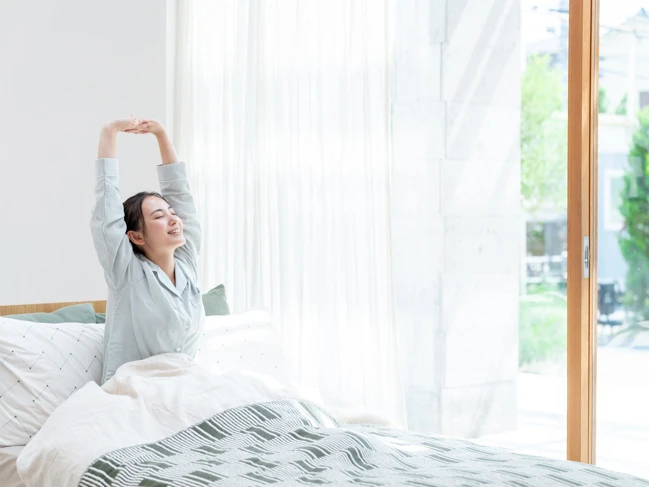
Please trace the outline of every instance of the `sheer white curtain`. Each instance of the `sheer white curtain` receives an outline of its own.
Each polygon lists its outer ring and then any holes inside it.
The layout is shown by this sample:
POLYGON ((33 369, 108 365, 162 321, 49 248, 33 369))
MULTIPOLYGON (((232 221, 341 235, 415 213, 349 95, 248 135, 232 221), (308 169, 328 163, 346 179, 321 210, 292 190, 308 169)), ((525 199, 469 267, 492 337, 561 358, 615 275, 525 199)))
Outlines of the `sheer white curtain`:
POLYGON ((179 1, 176 46, 175 134, 180 153, 191 163, 191 175, 204 230, 203 285, 224 283, 234 312, 259 306, 269 307, 282 334, 286 352, 302 382, 318 387, 326 399, 361 403, 396 420, 405 421, 393 310, 390 251, 389 190, 389 111, 387 6, 381 1, 318 0, 236 1, 179 1))

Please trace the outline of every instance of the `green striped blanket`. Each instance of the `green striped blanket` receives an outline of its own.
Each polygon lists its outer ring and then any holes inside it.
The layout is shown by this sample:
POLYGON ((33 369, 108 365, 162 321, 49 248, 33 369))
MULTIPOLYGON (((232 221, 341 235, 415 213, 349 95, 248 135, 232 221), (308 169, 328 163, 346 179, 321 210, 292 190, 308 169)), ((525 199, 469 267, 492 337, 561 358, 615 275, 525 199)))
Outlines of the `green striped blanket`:
POLYGON ((398 430, 340 424, 320 408, 299 401, 279 401, 251 405, 228 410, 156 443, 135 446, 111 452, 94 461, 81 478, 79 487, 152 487, 257 486, 270 485, 449 486, 573 487, 588 486, 610 487, 637 486, 649 487, 648 481, 582 464, 515 454, 502 449, 480 446, 469 442, 398 430))

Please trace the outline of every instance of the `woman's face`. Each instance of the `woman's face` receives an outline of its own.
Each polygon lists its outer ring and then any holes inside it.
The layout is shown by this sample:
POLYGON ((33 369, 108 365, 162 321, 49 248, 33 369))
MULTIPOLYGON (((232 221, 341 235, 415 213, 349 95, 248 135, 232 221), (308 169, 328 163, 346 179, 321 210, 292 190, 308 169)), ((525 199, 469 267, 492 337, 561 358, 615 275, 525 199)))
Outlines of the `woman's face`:
POLYGON ((174 209, 164 200, 154 196, 149 196, 142 202, 142 211, 146 227, 145 246, 145 250, 150 250, 156 253, 169 249, 172 251, 181 246, 185 243, 185 238, 183 232, 183 225, 181 220, 175 213, 174 209))

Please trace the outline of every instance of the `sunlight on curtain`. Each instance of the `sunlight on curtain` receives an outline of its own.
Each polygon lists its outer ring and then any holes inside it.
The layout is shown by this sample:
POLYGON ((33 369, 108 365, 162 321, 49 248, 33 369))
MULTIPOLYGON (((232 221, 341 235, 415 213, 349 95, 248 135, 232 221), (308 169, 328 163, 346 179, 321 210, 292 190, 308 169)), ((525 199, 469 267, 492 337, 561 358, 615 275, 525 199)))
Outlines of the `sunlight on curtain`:
POLYGON ((394 419, 404 421, 391 283, 389 200, 389 111, 387 6, 381 1, 284 0, 280 1, 178 2, 175 115, 176 139, 181 155, 190 162, 194 189, 204 230, 203 285, 207 287, 224 282, 234 312, 261 306, 269 307, 280 330, 288 357, 303 382, 317 387, 331 403, 357 402, 394 419))

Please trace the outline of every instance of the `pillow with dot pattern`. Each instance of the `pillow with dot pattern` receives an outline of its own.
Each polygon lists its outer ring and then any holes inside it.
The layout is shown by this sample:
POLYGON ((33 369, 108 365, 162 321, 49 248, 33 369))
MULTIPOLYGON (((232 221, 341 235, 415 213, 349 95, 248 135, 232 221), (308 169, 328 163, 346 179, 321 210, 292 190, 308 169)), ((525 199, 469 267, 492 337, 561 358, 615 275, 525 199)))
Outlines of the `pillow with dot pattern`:
POLYGON ((203 334, 195 361, 199 365, 215 372, 244 371, 271 376, 282 381, 290 381, 294 378, 289 374, 279 335, 272 322, 271 316, 268 310, 261 308, 228 315, 206 316, 203 334))
POLYGON ((21 446, 26 445, 55 409, 72 394, 90 381, 100 383, 103 361, 103 325, 74 323, 39 323, 0 317, 0 447, 21 446))

